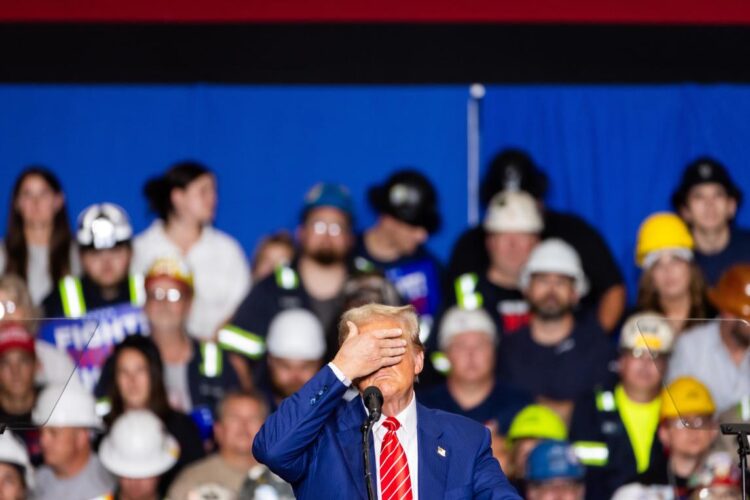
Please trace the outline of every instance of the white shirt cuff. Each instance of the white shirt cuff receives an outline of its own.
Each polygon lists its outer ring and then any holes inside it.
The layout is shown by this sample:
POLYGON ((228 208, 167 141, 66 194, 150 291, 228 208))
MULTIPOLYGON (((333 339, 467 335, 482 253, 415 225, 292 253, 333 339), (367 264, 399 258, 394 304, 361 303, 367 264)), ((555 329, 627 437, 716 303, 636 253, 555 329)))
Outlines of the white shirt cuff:
POLYGON ((341 371, 333 362, 329 362, 328 365, 334 373, 335 375, 345 386, 350 387, 353 382, 347 378, 341 371))

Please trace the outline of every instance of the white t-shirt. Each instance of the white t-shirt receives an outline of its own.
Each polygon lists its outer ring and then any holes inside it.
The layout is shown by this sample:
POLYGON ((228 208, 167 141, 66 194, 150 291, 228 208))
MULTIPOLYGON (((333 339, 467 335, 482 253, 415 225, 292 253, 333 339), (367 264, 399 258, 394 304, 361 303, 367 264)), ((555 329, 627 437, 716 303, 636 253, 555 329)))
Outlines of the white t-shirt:
POLYGON ((188 330, 194 338, 203 339, 211 338, 218 328, 228 321, 249 290, 251 283, 249 264, 241 247, 237 241, 225 233, 210 226, 204 227, 199 240, 190 248, 186 255, 166 236, 163 221, 157 219, 143 232, 135 237, 133 245, 134 253, 131 265, 131 272, 145 274, 156 259, 175 255, 185 260, 191 268, 194 275, 194 295, 192 308, 188 321, 188 330))
POLYGON ((36 485, 33 498, 37 500, 80 500, 97 498, 111 493, 114 489, 116 484, 114 478, 103 466, 96 455, 92 452, 90 459, 82 471, 75 476, 63 479, 58 478, 48 466, 42 466, 36 473, 36 485))
MULTIPOLYGON (((26 282, 34 305, 40 305, 53 289, 55 285, 53 282, 49 267, 49 246, 30 245, 28 249, 27 276, 26 282)), ((80 275, 81 271, 81 267, 77 247, 72 243, 70 251, 70 273, 76 276, 80 275)), ((0 274, 4 274, 7 263, 7 256, 4 243, 0 245, 0 274)))

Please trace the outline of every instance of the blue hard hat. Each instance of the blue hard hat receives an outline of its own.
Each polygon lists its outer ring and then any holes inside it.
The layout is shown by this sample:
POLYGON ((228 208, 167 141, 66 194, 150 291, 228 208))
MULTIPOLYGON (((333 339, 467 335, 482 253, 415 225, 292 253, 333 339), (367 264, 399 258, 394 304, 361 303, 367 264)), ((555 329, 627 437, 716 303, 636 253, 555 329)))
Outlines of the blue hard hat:
POLYGON ((354 206, 352 198, 348 188, 340 184, 326 183, 321 182, 315 185, 309 190, 305 196, 305 201, 301 216, 303 220, 311 210, 321 207, 332 207, 341 210, 347 215, 351 221, 354 217, 354 206))
POLYGON ((532 451, 527 459, 526 480, 530 482, 542 482, 555 479, 563 479, 580 480, 584 477, 585 469, 578 459, 572 446, 564 441, 545 440, 539 443, 532 451))

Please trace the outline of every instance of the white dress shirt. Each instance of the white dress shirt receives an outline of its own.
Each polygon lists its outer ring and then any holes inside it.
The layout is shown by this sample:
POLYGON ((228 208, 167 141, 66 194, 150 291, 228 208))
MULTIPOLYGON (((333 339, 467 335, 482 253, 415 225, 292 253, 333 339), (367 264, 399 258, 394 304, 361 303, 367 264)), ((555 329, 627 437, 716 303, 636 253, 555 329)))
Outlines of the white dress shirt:
MULTIPOLYGON (((397 437, 406 454, 409 469, 413 500, 418 500, 418 439, 416 397, 412 391, 410 403, 395 417, 401 425, 396 432, 397 437)), ((377 497, 381 499, 380 470, 380 453, 387 430, 382 424, 387 417, 381 414, 380 419, 374 423, 372 428, 374 444, 376 479, 377 497)), ((351 382, 332 362, 328 364, 338 379, 347 386, 351 386, 351 382)))
POLYGON ((230 319, 236 309, 250 289, 250 269, 243 250, 235 239, 225 233, 210 226, 204 227, 198 240, 185 255, 168 237, 165 231, 163 221, 155 220, 150 227, 136 237, 133 244, 134 252, 131 264, 131 272, 145 274, 156 259, 164 257, 182 257, 190 267, 194 275, 194 296, 187 327, 191 335, 199 339, 210 339, 218 328, 230 319))

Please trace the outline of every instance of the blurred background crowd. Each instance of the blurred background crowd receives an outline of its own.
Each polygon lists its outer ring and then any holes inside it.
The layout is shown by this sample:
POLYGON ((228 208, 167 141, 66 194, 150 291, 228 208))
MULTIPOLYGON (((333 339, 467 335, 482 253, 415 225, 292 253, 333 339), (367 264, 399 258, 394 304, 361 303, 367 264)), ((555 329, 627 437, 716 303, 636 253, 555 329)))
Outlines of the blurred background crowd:
POLYGON ((209 166, 193 161, 177 162, 143 184, 143 198, 153 215, 153 223, 136 235, 126 209, 89 192, 89 205, 70 224, 63 180, 45 166, 28 166, 12 184, 7 228, 0 247, 0 421, 10 429, 0 439, 0 498, 243 499, 292 498, 292 489, 252 457, 251 444, 265 417, 333 358, 339 346, 338 319, 347 309, 372 302, 413 306, 420 316, 420 335, 429 361, 419 379, 417 399, 427 406, 457 413, 485 424, 493 434, 493 452, 514 484, 530 499, 740 498, 734 443, 720 438, 718 423, 750 420, 750 233, 734 223, 744 195, 731 170, 715 158, 701 157, 686 165, 669 201, 673 210, 651 214, 640 223, 632 253, 639 270, 637 289, 628 292, 623 273, 599 229, 581 217, 547 207, 548 177, 526 150, 504 149, 492 159, 479 187, 483 218, 457 238, 445 263, 426 247, 442 224, 441 199, 428 170, 403 169, 371 182, 366 201, 377 215, 370 227, 357 228, 354 199, 347 186, 324 182, 312 185, 303 199, 287 201, 298 227, 263 236, 248 257, 234 237, 213 226, 218 200, 216 175, 209 166))

